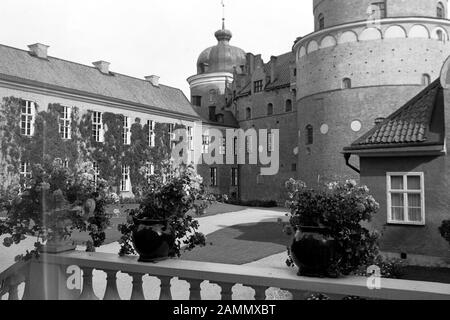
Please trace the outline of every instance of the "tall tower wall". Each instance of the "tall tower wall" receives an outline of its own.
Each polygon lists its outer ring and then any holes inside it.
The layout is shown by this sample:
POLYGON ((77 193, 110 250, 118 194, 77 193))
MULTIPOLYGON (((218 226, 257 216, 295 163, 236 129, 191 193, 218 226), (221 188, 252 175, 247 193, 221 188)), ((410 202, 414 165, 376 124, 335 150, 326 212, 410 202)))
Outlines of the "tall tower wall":
MULTIPOLYGON (((351 0, 343 1, 323 0, 314 2, 314 12, 317 17, 319 11, 323 14, 325 21, 325 29, 317 31, 297 41, 295 45, 297 71, 297 100, 299 131, 299 177, 312 184, 319 179, 326 179, 348 177, 357 177, 357 173, 348 168, 341 153, 343 148, 372 128, 376 118, 387 116, 413 97, 429 83, 439 77, 441 65, 450 54, 449 30, 450 24, 448 20, 436 18, 437 6, 438 1, 423 0, 393 1, 386 1, 387 18, 374 25, 365 21, 367 17, 366 10, 371 1, 351 0), (313 141, 308 141, 308 128, 312 127, 313 141)), ((446 6, 448 1, 440 1, 446 6)))

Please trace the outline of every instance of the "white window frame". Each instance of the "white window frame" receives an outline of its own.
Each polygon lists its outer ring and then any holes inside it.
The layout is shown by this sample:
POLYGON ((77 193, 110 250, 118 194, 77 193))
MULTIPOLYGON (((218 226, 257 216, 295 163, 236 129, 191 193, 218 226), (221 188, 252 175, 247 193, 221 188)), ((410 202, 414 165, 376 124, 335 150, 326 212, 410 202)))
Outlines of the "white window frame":
POLYGON ((169 130, 168 128, 169 133, 170 141, 174 141, 175 139, 175 134, 174 132, 175 128, 175 124, 171 123, 169 125, 169 130))
POLYGON ((209 146, 211 142, 210 137, 206 132, 202 137, 202 154, 208 154, 209 152, 209 146))
POLYGON ((92 133, 94 138, 96 142, 104 142, 104 133, 103 118, 103 114, 100 112, 93 111, 95 112, 92 112, 92 133))
POLYGON ((193 151, 194 151, 194 145, 193 138, 194 134, 193 131, 193 127, 188 126, 187 129, 187 134, 188 146, 188 150, 193 151))
POLYGON ((120 188, 121 192, 130 192, 131 190, 130 168, 130 166, 126 165, 122 165, 122 173, 121 184, 120 188))
POLYGON ((35 102, 26 100, 22 100, 22 103, 23 101, 25 105, 21 105, 21 117, 20 121, 21 135, 30 137, 34 135, 34 128, 36 112, 36 106, 35 102))
POLYGON ((155 147, 156 145, 155 141, 156 135, 155 133, 156 125, 155 121, 151 120, 149 120, 147 121, 148 129, 148 143, 149 147, 155 147))
POLYGON ((30 163, 29 162, 21 161, 19 170, 19 174, 21 179, 23 178, 24 179, 31 178, 31 173, 32 175, 30 163))
POLYGON ((71 138, 71 134, 72 114, 72 107, 62 106, 62 114, 60 115, 59 128, 60 137, 64 140, 70 140, 71 138))
POLYGON ((387 218, 388 224, 409 225, 413 225, 422 226, 426 225, 425 208, 425 193, 424 172, 389 172, 386 174, 387 186, 387 218), (421 194, 421 217, 422 221, 419 222, 415 221, 409 221, 408 206, 408 194, 421 194), (392 219, 392 198, 391 196, 393 193, 398 194, 403 194, 404 199, 403 203, 404 207, 404 213, 405 221, 399 221, 392 219), (407 190, 407 177, 420 177, 421 190, 407 190), (391 189, 391 184, 392 176, 402 176, 404 189, 402 190, 395 190, 391 189))
POLYGON ((148 182, 150 182, 150 178, 155 174, 155 165, 151 162, 146 162, 145 169, 145 176, 148 182))
POLYGON ((227 140, 226 142, 226 137, 222 137, 221 140, 221 146, 219 148, 219 154, 222 155, 226 155, 226 146, 227 140))
POLYGON ((124 116, 123 121, 123 144, 126 145, 131 145, 131 118, 126 116, 124 116))

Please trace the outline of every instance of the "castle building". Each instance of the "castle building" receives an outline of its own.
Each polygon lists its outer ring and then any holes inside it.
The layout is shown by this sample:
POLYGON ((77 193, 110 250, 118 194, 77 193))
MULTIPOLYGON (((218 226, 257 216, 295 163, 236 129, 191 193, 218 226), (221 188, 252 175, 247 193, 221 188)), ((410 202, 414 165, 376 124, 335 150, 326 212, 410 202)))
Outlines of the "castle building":
POLYGON ((297 40, 292 48, 296 58, 297 76, 297 98, 296 103, 299 133, 298 176, 310 185, 326 179, 349 177, 357 177, 354 171, 346 166, 346 161, 341 154, 341 150, 373 127, 376 119, 385 117, 404 104, 439 76, 440 69, 443 62, 450 53, 449 33, 450 24, 446 17, 448 1, 412 0, 405 1, 401 0, 314 0, 315 31, 297 40))

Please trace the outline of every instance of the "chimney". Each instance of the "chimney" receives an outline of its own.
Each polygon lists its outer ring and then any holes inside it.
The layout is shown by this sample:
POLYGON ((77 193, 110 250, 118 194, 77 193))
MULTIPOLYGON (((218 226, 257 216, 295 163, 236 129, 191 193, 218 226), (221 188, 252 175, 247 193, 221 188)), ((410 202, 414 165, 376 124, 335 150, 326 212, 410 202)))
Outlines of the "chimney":
POLYGON ((379 125, 385 121, 385 118, 381 117, 375 119, 375 124, 376 126, 379 125))
POLYGON ((270 68, 270 82, 272 83, 274 82, 276 77, 276 72, 275 74, 276 67, 277 57, 273 56, 271 56, 270 63, 271 61, 270 68))
POLYGON ((155 75, 150 75, 152 76, 147 76, 146 75, 145 80, 149 82, 155 87, 159 87, 159 83, 160 77, 155 75))
POLYGON ((48 51, 49 46, 40 43, 36 43, 28 46, 30 51, 30 54, 36 57, 43 59, 47 59, 48 57, 47 53, 48 51))
POLYGON ((254 55, 251 53, 247 53, 247 62, 249 66, 249 74, 252 75, 255 69, 255 62, 254 55))
POLYGON ((100 72, 104 74, 108 74, 110 73, 109 70, 110 63, 105 61, 96 61, 98 62, 93 62, 93 64, 100 72))

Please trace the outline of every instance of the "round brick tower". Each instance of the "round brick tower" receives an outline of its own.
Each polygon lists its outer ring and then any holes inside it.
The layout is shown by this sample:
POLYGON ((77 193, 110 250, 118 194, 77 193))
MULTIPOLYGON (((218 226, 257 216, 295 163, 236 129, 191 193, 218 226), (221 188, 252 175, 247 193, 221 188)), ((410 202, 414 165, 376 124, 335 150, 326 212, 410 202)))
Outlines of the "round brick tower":
POLYGON ((373 127, 377 118, 386 117, 407 102, 432 81, 438 78, 442 64, 450 53, 450 22, 447 18, 447 0, 387 0, 314 0, 315 32, 297 40, 293 48, 296 55, 297 77, 297 99, 299 134, 299 177, 310 184, 322 180, 350 177, 357 177, 357 173, 348 167, 341 150, 373 127))

